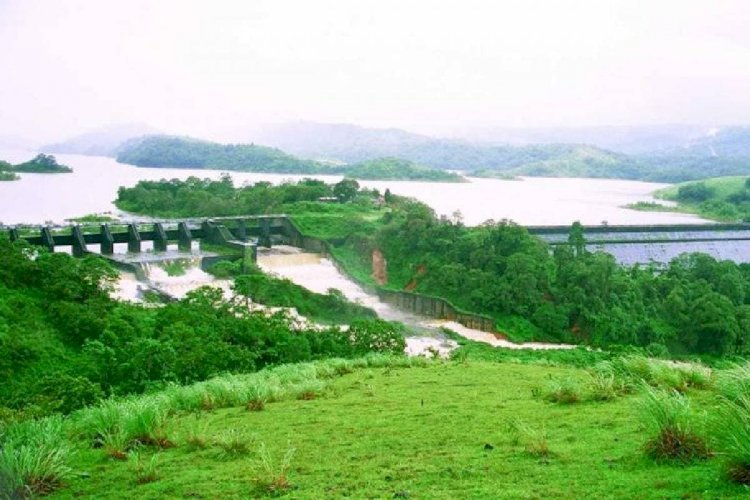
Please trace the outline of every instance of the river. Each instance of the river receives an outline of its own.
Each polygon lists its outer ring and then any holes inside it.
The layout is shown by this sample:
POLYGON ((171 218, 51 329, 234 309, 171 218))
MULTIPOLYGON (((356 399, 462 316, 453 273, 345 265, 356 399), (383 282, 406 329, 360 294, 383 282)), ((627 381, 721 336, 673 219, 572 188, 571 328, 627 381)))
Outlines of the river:
MULTIPOLYGON (((688 223, 706 222, 697 217, 683 214, 632 211, 621 207, 630 203, 653 200, 651 193, 666 185, 627 180, 527 178, 516 181, 471 178, 469 183, 437 183, 390 181, 360 181, 361 185, 383 191, 387 188, 395 194, 414 197, 430 205, 438 214, 449 216, 460 210, 466 225, 477 225, 489 219, 509 219, 523 225, 567 225, 576 220, 592 225, 602 223, 632 225, 688 223)), ((190 176, 218 178, 223 171, 215 170, 142 168, 119 164, 113 158, 61 154, 56 156, 59 162, 74 168, 72 174, 21 174, 21 181, 0 182, 0 224, 36 224, 48 222, 63 223, 67 219, 92 213, 117 212, 113 204, 119 186, 134 186, 139 180, 184 179, 190 176)), ((307 177, 313 177, 332 182, 338 181, 340 176, 310 176, 229 172, 236 185, 265 181, 275 183, 307 177)), ((35 152, 12 150, 0 150, 0 159, 14 163, 25 161, 34 156, 35 152)))

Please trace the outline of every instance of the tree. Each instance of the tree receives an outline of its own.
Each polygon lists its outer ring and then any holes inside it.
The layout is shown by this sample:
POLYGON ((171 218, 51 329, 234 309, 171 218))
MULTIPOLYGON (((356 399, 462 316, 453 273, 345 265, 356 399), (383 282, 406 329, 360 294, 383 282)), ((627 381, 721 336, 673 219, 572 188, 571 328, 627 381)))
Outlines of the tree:
POLYGON ((352 200, 356 195, 360 187, 358 182, 353 179, 344 179, 338 183, 334 185, 333 192, 334 196, 342 203, 345 203, 352 200))
POLYGON ((569 232, 568 242, 575 250, 576 256, 580 256, 584 254, 585 250, 585 245, 586 243, 584 233, 584 229, 580 221, 575 221, 572 225, 569 232))

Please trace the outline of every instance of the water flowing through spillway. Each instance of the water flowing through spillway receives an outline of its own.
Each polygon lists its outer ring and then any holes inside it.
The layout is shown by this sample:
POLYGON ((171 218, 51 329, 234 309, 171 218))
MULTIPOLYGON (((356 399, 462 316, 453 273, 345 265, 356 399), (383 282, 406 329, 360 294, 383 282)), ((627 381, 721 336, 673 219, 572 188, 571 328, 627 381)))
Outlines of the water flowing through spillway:
POLYGON ((183 297, 190 291, 206 285, 214 286, 221 289, 227 297, 231 296, 231 281, 217 279, 201 269, 201 262, 203 258, 212 254, 197 252, 170 252, 161 253, 151 253, 116 255, 115 259, 123 263, 130 264, 135 272, 122 272, 117 287, 115 297, 120 299, 138 301, 142 300, 144 293, 149 290, 179 299, 183 297))
POLYGON ((331 260, 319 254, 309 253, 295 247, 277 246, 270 249, 260 249, 258 256, 258 266, 265 271, 288 279, 299 285, 318 293, 326 293, 328 289, 335 288, 342 292, 347 299, 373 309, 383 319, 402 322, 421 335, 407 337, 407 353, 416 355, 435 350, 444 356, 457 347, 457 342, 447 339, 440 329, 447 328, 467 338, 499 347, 541 349, 563 349, 576 347, 571 345, 535 343, 516 344, 497 337, 490 333, 468 328, 455 322, 423 317, 400 310, 382 301, 375 295, 370 293, 340 272, 331 260))

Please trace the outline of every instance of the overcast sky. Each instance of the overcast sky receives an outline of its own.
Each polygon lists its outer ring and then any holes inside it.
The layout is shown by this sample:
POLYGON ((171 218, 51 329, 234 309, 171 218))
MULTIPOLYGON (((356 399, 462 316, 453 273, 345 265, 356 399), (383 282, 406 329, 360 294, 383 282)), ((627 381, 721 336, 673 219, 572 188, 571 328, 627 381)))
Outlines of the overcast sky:
POLYGON ((165 131, 219 139, 235 139, 258 123, 297 120, 351 122, 369 126, 392 126, 438 134, 473 125, 532 126, 686 123, 713 125, 750 123, 750 0, 456 0, 273 0, 201 1, 173 0, 0 0, 0 135, 21 136, 40 141, 56 140, 100 125, 140 121, 165 131))

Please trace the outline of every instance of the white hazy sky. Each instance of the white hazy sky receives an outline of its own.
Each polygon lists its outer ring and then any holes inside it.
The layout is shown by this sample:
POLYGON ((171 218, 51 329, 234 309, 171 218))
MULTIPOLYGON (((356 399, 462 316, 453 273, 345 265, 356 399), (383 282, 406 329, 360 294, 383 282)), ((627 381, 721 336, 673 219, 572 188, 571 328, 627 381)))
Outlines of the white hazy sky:
POLYGON ((395 126, 434 134, 474 125, 529 126, 684 123, 729 124, 750 122, 750 0, 301 0, 200 0, 0 0, 0 135, 21 136, 40 141, 60 139, 99 125, 123 122, 144 122, 165 131, 221 139, 235 138, 254 124, 292 120, 352 122, 370 126, 395 126))

